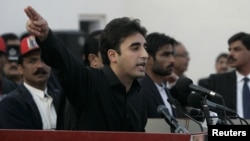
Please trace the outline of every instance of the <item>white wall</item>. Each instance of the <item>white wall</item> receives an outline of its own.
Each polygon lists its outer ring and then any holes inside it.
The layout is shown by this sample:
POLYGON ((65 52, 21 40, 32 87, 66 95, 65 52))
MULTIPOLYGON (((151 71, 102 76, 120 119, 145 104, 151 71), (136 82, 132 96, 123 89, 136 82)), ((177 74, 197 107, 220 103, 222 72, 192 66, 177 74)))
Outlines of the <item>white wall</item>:
POLYGON ((11 31, 19 33, 25 31, 25 26, 27 18, 24 12, 24 8, 28 5, 33 6, 43 17, 47 19, 51 28, 58 30, 62 29, 79 30, 79 20, 80 14, 103 14, 107 15, 107 20, 117 17, 125 15, 124 12, 124 4, 125 0, 1 0, 0 8, 2 12, 0 12, 1 22, 0 33, 11 31))
POLYGON ((237 32, 242 31, 250 32, 250 20, 249 16, 250 10, 249 6, 250 0, 170 0, 1 0, 0 10, 1 8, 0 17, 1 19, 0 34, 9 31, 18 33, 22 33, 25 29, 25 25, 27 18, 23 10, 27 5, 31 5, 39 11, 49 22, 50 27, 53 29, 62 29, 79 30, 79 14, 105 14, 107 17, 107 22, 116 17, 127 16, 139 18, 144 26, 148 29, 149 32, 163 32, 183 42, 186 46, 190 53, 191 59, 189 68, 186 74, 196 83, 199 78, 204 77, 211 73, 215 72, 214 67, 215 58, 220 52, 227 51, 228 49, 227 41, 229 37, 237 32))

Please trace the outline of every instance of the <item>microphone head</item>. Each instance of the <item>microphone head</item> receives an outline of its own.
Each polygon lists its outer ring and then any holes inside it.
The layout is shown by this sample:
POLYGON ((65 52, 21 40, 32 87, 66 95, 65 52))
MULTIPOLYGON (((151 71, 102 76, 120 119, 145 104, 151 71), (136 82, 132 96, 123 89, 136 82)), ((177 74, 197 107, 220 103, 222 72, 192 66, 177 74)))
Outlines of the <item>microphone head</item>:
POLYGON ((193 93, 189 95, 187 101, 188 101, 188 105, 195 108, 201 108, 202 107, 201 102, 203 98, 201 98, 203 97, 198 94, 194 93, 193 93))
POLYGON ((191 91, 189 87, 191 83, 192 85, 193 83, 194 82, 190 79, 186 77, 181 77, 177 80, 176 84, 176 88, 180 91, 187 93, 190 93, 191 91))
POLYGON ((193 83, 192 80, 186 77, 179 77, 179 79, 177 81, 175 86, 176 90, 172 90, 171 92, 173 93, 173 97, 178 100, 178 101, 181 105, 182 106, 186 106, 188 105, 187 101, 188 97, 191 93, 191 88, 190 90, 189 85, 193 83))

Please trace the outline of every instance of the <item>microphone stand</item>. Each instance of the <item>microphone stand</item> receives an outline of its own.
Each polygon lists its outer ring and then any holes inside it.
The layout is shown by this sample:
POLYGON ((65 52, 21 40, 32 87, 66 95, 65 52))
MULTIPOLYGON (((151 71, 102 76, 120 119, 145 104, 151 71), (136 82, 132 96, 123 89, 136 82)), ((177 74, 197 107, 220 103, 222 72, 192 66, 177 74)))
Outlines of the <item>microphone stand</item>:
POLYGON ((167 108, 163 105, 159 105, 157 109, 158 112, 163 115, 163 116, 165 120, 170 126, 171 133, 180 133, 184 134, 189 133, 188 130, 178 124, 178 121, 171 115, 170 114, 167 108))
MULTIPOLYGON (((224 111, 224 116, 222 121, 222 125, 228 125, 228 121, 227 123, 228 120, 231 124, 232 126, 233 124, 233 123, 229 117, 227 117, 226 113, 226 109, 224 108, 223 107, 224 111)), ((223 98, 221 97, 222 102, 224 107, 225 107, 225 102, 223 98)))
POLYGON ((177 120, 173 118, 171 120, 173 121, 168 125, 170 125, 170 129, 172 133, 176 133, 185 134, 189 133, 187 129, 179 125, 177 120))
POLYGON ((166 122, 170 125, 171 134, 172 133, 176 133, 185 134, 189 133, 187 129, 179 125, 178 122, 174 117, 170 116, 170 118, 169 119, 165 117, 166 122))
POLYGON ((208 125, 212 125, 212 122, 213 124, 210 114, 209 110, 210 111, 206 101, 206 98, 203 98, 201 101, 202 107, 202 111, 203 109, 204 114, 207 124, 208 125))
POLYGON ((201 132, 203 132, 203 128, 200 122, 195 119, 186 113, 184 111, 180 105, 178 101, 172 98, 168 98, 168 100, 167 100, 172 106, 172 108, 176 109, 182 113, 183 115, 187 117, 193 121, 198 124, 201 130, 201 132))

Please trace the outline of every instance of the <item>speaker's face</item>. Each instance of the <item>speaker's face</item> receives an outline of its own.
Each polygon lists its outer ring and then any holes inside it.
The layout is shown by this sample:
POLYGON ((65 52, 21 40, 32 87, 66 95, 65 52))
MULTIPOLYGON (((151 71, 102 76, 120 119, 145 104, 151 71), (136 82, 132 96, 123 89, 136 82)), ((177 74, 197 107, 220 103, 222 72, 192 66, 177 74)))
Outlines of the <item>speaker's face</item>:
POLYGON ((146 41, 144 37, 140 33, 136 33, 131 35, 124 39, 124 40, 120 45, 120 54, 116 51, 108 53, 111 64, 110 64, 112 68, 112 65, 117 74, 124 78, 125 77, 129 79, 133 79, 137 78, 142 77, 145 75, 145 67, 147 62, 148 54, 146 50, 145 49, 146 45, 146 41))

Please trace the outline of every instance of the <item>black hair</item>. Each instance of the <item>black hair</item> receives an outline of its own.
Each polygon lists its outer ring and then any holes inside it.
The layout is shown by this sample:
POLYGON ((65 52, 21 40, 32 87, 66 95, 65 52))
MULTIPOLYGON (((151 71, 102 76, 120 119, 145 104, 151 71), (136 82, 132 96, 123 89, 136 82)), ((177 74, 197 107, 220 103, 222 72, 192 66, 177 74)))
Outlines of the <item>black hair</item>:
POLYGON ((250 35, 248 33, 242 32, 240 32, 235 34, 229 38, 228 43, 229 45, 236 41, 239 41, 237 40, 241 41, 244 46, 249 50, 250 50, 250 35))
POLYGON ((88 55, 91 54, 99 55, 98 54, 98 53, 100 49, 100 38, 102 31, 103 30, 97 30, 93 32, 88 35, 86 39, 83 47, 81 51, 81 54, 84 55, 86 56, 84 57, 86 57, 84 61, 86 65, 88 65, 89 67, 90 63, 88 59, 88 55))
POLYGON ((10 40, 19 40, 19 37, 14 33, 5 33, 1 35, 1 36, 5 42, 6 43, 10 40))
POLYGON ((153 33, 147 35, 146 39, 147 43, 148 44, 146 49, 149 55, 153 57, 155 59, 156 52, 165 45, 172 45, 174 47, 177 43, 177 41, 173 38, 164 34, 164 33, 153 32, 153 33))

